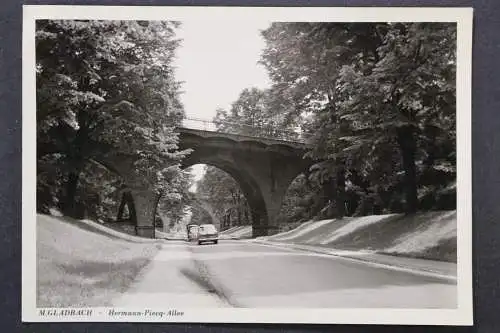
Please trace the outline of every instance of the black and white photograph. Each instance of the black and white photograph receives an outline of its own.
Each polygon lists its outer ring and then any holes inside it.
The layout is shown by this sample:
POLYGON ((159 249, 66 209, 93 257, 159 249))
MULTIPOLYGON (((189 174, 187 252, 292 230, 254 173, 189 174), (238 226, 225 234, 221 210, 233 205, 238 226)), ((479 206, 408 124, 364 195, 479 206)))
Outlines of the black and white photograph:
POLYGON ((472 8, 315 8, 24 6, 23 49, 23 321, 221 322, 472 325, 470 116, 472 28, 472 8))

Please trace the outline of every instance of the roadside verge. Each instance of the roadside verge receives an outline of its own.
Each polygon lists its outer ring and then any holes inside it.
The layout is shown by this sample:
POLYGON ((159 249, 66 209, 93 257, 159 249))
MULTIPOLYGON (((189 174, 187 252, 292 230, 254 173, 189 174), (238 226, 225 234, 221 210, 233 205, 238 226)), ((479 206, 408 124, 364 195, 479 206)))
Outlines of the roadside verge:
POLYGON ((107 306, 111 304, 113 298, 128 289, 141 271, 147 267, 153 257, 158 253, 160 245, 153 243, 140 243, 114 237, 71 219, 59 218, 46 215, 37 215, 36 263, 37 307, 107 306))

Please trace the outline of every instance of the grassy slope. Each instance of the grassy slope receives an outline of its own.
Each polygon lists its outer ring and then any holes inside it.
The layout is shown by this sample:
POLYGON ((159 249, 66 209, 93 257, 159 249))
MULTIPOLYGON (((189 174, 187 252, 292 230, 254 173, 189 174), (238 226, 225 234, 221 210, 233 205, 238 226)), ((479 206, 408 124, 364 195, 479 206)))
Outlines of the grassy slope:
POLYGON ((38 215, 37 220, 37 307, 108 306, 115 295, 127 289, 139 272, 158 251, 158 244, 150 242, 142 243, 119 238, 119 234, 112 235, 101 229, 95 228, 90 224, 64 218, 42 215, 38 215))
POLYGON ((342 250, 366 250, 395 255, 429 259, 456 262, 456 211, 449 212, 432 212, 420 213, 411 217, 396 214, 353 218, 345 218, 341 220, 327 220, 315 222, 307 222, 293 230, 266 238, 271 241, 284 242, 322 246, 342 250))
POLYGON ((230 238, 237 239, 242 239, 251 238, 252 234, 252 226, 247 225, 249 226, 239 226, 233 227, 224 231, 220 232, 220 235, 221 239, 227 238, 232 239, 230 238))

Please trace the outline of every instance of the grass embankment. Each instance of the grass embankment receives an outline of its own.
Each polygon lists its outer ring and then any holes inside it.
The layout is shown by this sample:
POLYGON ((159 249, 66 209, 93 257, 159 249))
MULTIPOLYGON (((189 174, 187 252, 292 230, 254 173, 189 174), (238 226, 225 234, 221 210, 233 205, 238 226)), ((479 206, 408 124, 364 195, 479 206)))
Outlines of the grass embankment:
POLYGON ((224 231, 220 232, 220 238, 223 239, 244 239, 251 238, 252 236, 252 226, 248 225, 249 226, 238 226, 232 227, 224 231))
POLYGON ((453 262, 457 262, 457 253, 456 234, 457 220, 456 211, 447 211, 443 212, 430 212, 420 213, 413 216, 405 216, 401 214, 379 215, 351 218, 346 218, 339 220, 325 220, 314 222, 306 222, 289 231, 264 238, 269 241, 311 245, 343 250, 365 251, 402 256, 453 262))
POLYGON ((158 251, 160 244, 152 240, 143 240, 108 229, 90 221, 79 221, 64 217, 58 217, 43 215, 37 215, 37 307, 78 307, 109 306, 113 297, 126 290, 140 271, 158 251))

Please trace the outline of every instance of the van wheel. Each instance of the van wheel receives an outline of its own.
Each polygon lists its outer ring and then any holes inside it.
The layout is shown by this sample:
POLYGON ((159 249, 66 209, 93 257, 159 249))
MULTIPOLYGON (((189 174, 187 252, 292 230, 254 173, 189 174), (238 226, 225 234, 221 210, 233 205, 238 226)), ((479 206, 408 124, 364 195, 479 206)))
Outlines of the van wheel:
POLYGON ((216 240, 215 239, 214 244, 218 244, 218 240, 216 240))
POLYGON ((198 245, 201 245, 203 243, 200 241, 198 241, 198 245))

